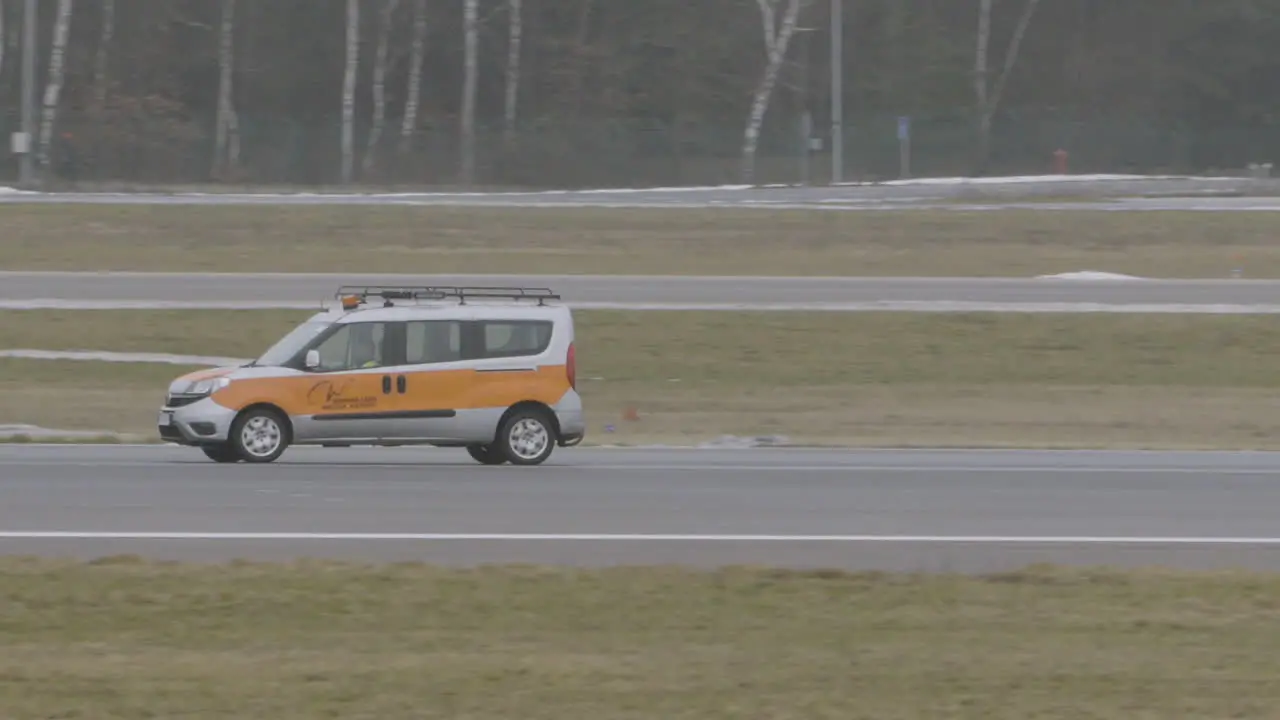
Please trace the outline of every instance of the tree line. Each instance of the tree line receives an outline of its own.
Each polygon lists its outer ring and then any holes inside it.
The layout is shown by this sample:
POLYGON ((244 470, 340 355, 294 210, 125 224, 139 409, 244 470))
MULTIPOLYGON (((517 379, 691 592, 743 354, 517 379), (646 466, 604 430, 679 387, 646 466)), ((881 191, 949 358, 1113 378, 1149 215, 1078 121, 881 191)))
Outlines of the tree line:
MULTIPOLYGON (((829 175, 832 0, 38 0, 36 155, 42 176, 54 180, 166 183, 412 184, 471 186, 558 186, 820 181, 829 175)), ((844 0, 841 65, 846 178, 1047 171, 1054 150, 1067 151, 1073 171, 1201 172, 1272 161, 1280 139, 1280 0, 844 0), (909 164, 897 134, 901 117, 910 129, 909 164)), ((22 0, 0 0, 0 129, 7 135, 20 127, 22 0)), ((6 154, 0 179, 16 173, 16 158, 6 154)))

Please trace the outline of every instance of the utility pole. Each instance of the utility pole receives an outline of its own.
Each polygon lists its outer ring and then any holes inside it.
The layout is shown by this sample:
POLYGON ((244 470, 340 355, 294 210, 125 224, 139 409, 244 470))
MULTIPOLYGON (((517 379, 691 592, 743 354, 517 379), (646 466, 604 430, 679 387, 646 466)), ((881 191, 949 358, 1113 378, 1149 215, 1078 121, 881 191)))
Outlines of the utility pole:
POLYGON ((22 153, 20 165, 20 183, 24 186, 32 186, 35 180, 34 161, 36 119, 35 68, 36 58, 37 0, 25 0, 21 69, 22 116, 21 120, 23 140, 20 147, 15 141, 14 150, 22 153))
POLYGON ((843 96, 843 51, 842 47, 843 33, 843 0, 831 0, 831 74, 831 160, 832 184, 841 183, 843 176, 843 96))

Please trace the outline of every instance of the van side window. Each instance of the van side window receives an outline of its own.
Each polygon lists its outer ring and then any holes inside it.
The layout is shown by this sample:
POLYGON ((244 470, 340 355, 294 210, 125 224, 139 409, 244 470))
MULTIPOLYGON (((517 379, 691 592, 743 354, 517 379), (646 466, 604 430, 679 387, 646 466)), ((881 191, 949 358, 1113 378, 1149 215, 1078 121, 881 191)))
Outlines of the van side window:
POLYGON ((350 323, 343 325, 335 332, 316 346, 320 356, 319 370, 330 372, 381 366, 385 361, 383 342, 386 334, 386 323, 350 323))
POLYGON ((483 345, 482 356, 488 358, 516 357, 537 355, 545 351, 549 345, 554 325, 548 321, 482 321, 478 323, 483 327, 483 345))
POLYGON ((406 340, 406 364, 425 364, 458 361, 462 359, 461 323, 457 321, 439 320, 411 321, 405 324, 406 340))

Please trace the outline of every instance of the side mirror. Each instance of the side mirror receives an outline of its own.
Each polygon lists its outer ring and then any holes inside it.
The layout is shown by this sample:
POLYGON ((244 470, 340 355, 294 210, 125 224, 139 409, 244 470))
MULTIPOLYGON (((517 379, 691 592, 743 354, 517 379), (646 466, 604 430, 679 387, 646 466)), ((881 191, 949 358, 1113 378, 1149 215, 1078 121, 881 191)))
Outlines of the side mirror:
POLYGON ((309 370, 314 370, 320 367, 320 356, 318 350, 314 349, 306 351, 304 362, 304 366, 309 370))

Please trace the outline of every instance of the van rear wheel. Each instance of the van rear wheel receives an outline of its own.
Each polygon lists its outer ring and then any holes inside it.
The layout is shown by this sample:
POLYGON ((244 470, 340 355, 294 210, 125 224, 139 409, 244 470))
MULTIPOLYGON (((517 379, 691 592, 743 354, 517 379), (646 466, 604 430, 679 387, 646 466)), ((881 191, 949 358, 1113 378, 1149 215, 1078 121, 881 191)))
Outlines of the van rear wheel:
POLYGON ((507 458, 497 446, 493 445, 469 445, 466 449, 473 459, 485 465, 501 465, 507 462, 507 458))
POLYGON ((499 432, 496 445, 504 456, 514 465, 537 465, 547 461, 555 447, 555 436, 553 427, 547 413, 535 408, 523 408, 511 414, 502 425, 499 432))

